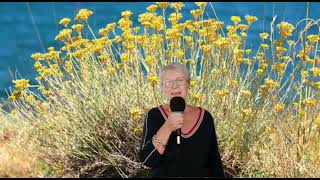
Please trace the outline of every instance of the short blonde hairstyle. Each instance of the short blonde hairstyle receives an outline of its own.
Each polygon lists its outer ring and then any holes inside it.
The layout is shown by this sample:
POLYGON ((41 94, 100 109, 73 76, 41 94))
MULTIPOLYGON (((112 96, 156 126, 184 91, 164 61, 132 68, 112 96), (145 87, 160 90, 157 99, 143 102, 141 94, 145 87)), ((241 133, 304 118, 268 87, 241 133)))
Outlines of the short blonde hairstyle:
POLYGON ((188 70, 186 66, 184 64, 176 62, 172 63, 171 63, 162 67, 159 72, 160 83, 162 83, 163 79, 162 78, 164 77, 162 77, 164 73, 165 72, 169 70, 180 70, 184 73, 188 83, 189 83, 190 79, 190 75, 188 70))

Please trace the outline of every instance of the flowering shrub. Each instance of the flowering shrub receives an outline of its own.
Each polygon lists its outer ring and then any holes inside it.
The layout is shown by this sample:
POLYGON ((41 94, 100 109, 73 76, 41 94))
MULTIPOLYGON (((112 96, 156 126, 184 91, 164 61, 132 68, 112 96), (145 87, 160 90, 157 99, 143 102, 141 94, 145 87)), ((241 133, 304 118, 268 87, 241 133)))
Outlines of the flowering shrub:
POLYGON ((22 79, 14 80, 15 88, 8 97, 14 108, 9 115, 20 121, 26 121, 35 128, 38 151, 33 152, 51 166, 53 176, 63 176, 68 173, 73 176, 116 177, 137 177, 144 176, 148 170, 138 160, 138 155, 144 115, 151 108, 164 103, 164 98, 160 93, 158 71, 163 65, 173 62, 182 62, 189 68, 191 77, 188 103, 205 108, 213 114, 218 135, 219 146, 226 171, 229 175, 239 177, 319 177, 320 133, 319 96, 320 92, 320 63, 318 45, 320 34, 307 34, 307 29, 313 26, 318 26, 318 21, 310 21, 295 40, 293 34, 296 28, 288 22, 283 21, 276 25, 271 33, 260 32, 260 45, 251 50, 247 46, 246 41, 251 26, 257 21, 257 17, 248 15, 243 18, 235 15, 230 18, 233 24, 224 27, 224 23, 213 18, 205 18, 204 14, 207 2, 196 2, 196 9, 189 11, 194 18, 181 22, 184 3, 158 2, 146 8, 148 12, 138 15, 139 26, 134 27, 130 16, 134 14, 130 11, 121 12, 122 18, 117 22, 111 23, 99 30, 99 35, 94 34, 87 20, 95 13, 86 9, 80 9, 74 20, 74 24, 70 26, 71 18, 62 18, 59 23, 65 28, 54 38, 63 44, 59 50, 49 46, 47 53, 35 53, 31 56, 35 61, 34 66, 38 73, 36 80, 39 84, 30 84, 30 80, 22 79), (92 36, 92 40, 83 33, 83 28, 88 28, 92 36), (37 88, 41 94, 34 93, 31 88, 37 88), (172 9, 173 13, 166 15, 168 7, 172 9), (120 30, 121 34, 116 34, 116 28, 120 30))

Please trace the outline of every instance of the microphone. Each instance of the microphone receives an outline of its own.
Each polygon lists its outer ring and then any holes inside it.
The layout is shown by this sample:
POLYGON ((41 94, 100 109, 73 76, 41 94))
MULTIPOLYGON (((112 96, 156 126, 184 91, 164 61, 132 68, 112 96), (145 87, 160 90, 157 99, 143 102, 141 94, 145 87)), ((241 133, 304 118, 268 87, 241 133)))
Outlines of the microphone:
MULTIPOLYGON (((171 98, 170 103, 170 107, 172 112, 178 112, 183 113, 185 109, 185 102, 184 98, 180 97, 181 96, 178 96, 171 98)), ((180 128, 179 129, 178 128, 176 132, 177 134, 177 144, 180 144, 181 128, 180 128)))

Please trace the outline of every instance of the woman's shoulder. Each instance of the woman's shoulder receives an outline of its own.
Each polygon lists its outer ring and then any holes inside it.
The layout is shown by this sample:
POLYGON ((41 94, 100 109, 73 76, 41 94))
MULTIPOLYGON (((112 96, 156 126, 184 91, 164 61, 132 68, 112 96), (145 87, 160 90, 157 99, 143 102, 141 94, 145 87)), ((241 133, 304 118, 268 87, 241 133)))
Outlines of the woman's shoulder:
POLYGON ((146 110, 148 116, 151 116, 156 114, 156 115, 160 113, 159 108, 159 106, 155 107, 152 107, 148 109, 147 108, 147 112, 146 110))
POLYGON ((213 117, 210 111, 202 107, 196 107, 199 108, 202 110, 204 114, 204 118, 209 119, 213 119, 213 117))

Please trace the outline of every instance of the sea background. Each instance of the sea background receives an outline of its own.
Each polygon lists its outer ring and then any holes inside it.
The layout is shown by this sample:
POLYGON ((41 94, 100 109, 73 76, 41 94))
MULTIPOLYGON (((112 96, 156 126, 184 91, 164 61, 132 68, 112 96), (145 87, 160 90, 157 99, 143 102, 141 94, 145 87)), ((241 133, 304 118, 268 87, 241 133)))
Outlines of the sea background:
MULTIPOLYGON (((99 29, 105 27, 108 23, 117 22, 121 17, 121 11, 129 10, 133 12, 132 20, 135 26, 139 25, 138 20, 138 16, 146 11, 146 7, 154 3, 152 2, 1 2, 0 5, 0 93, 0 99, 5 100, 7 97, 6 89, 8 91, 9 87, 14 88, 12 81, 15 77, 21 77, 31 79, 31 84, 37 84, 33 79, 36 75, 36 71, 33 66, 34 60, 30 57, 32 53, 39 52, 44 53, 48 47, 53 46, 57 49, 61 47, 60 43, 54 40, 55 36, 64 28, 58 23, 60 19, 66 17, 73 20, 79 9, 84 8, 91 10, 95 13, 90 17, 89 22, 95 34, 98 35, 99 29)), ((240 16, 245 24, 244 15, 253 15, 258 17, 258 21, 253 24, 248 33, 247 47, 252 47, 253 50, 258 48, 260 42, 259 37, 259 33, 264 32, 270 33, 270 24, 276 15, 275 24, 285 21, 295 25, 306 17, 307 11, 307 2, 213 2, 207 4, 207 16, 215 18, 214 11, 220 21, 224 21, 225 27, 232 24, 230 16, 240 16)), ((310 2, 308 13, 309 18, 316 20, 320 18, 319 10, 320 6, 320 2, 310 2)), ((197 9, 196 5, 192 2, 186 2, 182 12, 184 18, 181 20, 191 19, 190 10, 197 9)), ((298 30, 304 28, 305 22, 299 23, 298 30)), ((314 32, 318 33, 317 29, 311 29, 310 33, 314 32)))

